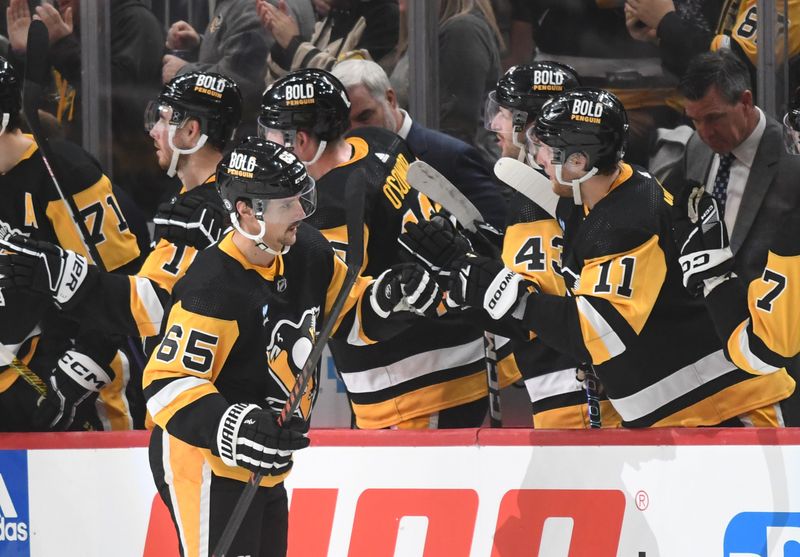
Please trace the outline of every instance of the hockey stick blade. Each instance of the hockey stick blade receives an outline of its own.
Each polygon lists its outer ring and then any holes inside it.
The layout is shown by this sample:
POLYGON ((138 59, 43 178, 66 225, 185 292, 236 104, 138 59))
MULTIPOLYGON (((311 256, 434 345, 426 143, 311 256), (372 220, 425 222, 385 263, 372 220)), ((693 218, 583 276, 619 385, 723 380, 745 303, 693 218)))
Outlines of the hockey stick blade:
MULTIPOLYGON (((345 193, 347 204, 346 226, 348 235, 347 252, 347 272, 341 288, 301 372, 296 379, 295 384, 277 420, 280 425, 287 424, 299 405, 308 383, 314 372, 340 313, 353 286, 358 278, 363 260, 363 223, 367 175, 365 169, 359 168, 349 176, 345 185, 345 193)), ((212 553, 212 557, 225 557, 264 476, 263 473, 253 473, 245 486, 212 553)))
POLYGON ((472 232, 478 231, 475 222, 484 222, 483 217, 471 201, 453 184, 439 172, 424 161, 417 160, 410 164, 407 173, 407 180, 414 189, 424 194, 432 200, 441 204, 444 209, 451 213, 462 226, 472 232))
POLYGON ((494 167, 495 174, 500 180, 538 205, 554 218, 559 197, 552 189, 552 184, 550 180, 525 163, 509 157, 503 157, 498 160, 494 167))

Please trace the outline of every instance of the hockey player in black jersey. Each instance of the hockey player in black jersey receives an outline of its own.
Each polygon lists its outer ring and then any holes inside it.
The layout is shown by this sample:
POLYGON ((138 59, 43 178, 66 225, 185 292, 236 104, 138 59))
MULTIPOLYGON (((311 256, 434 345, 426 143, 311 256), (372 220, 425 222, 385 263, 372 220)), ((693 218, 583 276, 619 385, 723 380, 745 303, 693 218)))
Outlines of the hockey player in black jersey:
MULTIPOLYGON (((278 144, 250 137, 228 155, 219 166, 217 182, 234 227, 220 242, 199 253, 183 278, 175 286, 162 340, 146 367, 143 384, 149 412, 157 425, 150 440, 150 461, 157 487, 173 517, 184 556, 208 555, 216 543, 251 472, 263 472, 264 478, 228 554, 268 557, 285 556, 288 512, 283 481, 292 466, 292 452, 309 445, 304 435, 317 393, 318 375, 310 380, 290 427, 278 427, 276 417, 293 387, 297 373, 302 368, 344 282, 346 266, 319 231, 303 222, 316 211, 316 184, 296 157, 278 144)), ((434 312, 442 296, 435 281, 420 266, 408 264, 390 268, 375 280, 360 276, 350 292, 333 333, 345 343, 375 343, 408 326, 409 318, 434 312)))
MULTIPOLYGON (((159 97, 148 105, 146 112, 146 127, 154 141, 159 165, 168 173, 177 173, 183 184, 182 192, 160 206, 154 220, 155 247, 136 274, 126 275, 102 273, 95 267, 89 267, 88 277, 76 291, 71 301, 72 312, 103 330, 109 330, 135 337, 151 337, 159 332, 164 311, 163 306, 174 284, 184 273, 198 252, 217 241, 229 222, 216 188, 216 168, 239 123, 241 115, 241 96, 237 85, 230 79, 215 73, 193 72, 175 78, 165 85, 159 97)), ((9 266, 7 273, 14 274, 14 268, 9 266)))
MULTIPOLYGON (((159 166, 170 175, 177 174, 184 186, 179 194, 159 206, 154 222, 155 245, 138 271, 132 269, 127 273, 103 273, 93 266, 88 268, 87 279, 81 283, 70 302, 71 314, 97 330, 109 331, 133 337, 150 338, 159 332, 164 312, 164 305, 174 284, 185 271, 198 251, 217 241, 227 225, 227 217, 216 189, 215 172, 223 151, 235 132, 241 117, 241 97, 238 86, 226 76, 207 72, 192 72, 175 78, 165 85, 159 97, 148 105, 145 115, 146 129, 154 141, 159 166)), ((10 266, 5 273, 12 276, 16 271, 10 266)), ((24 286, 24 279, 16 279, 18 287, 24 286)), ((143 416, 139 415, 136 422, 140 428, 143 416)))
MULTIPOLYGON (((734 272, 734 256, 729 245, 727 229, 715 198, 705 192, 702 186, 687 189, 688 194, 677 207, 678 218, 675 223, 675 241, 681 255, 680 260, 686 287, 693 293, 703 296, 719 335, 726 347, 726 356, 740 368, 755 374, 772 373, 790 365, 800 352, 800 269, 800 215, 795 211, 787 214, 769 250, 762 274, 746 285, 734 272)), ((800 88, 783 120, 786 151, 793 155, 800 155, 800 88)))
MULTIPOLYGON (((343 195, 346 178, 358 168, 365 168, 369 177, 364 223, 366 243, 363 274, 378 276, 399 260, 397 238, 406 223, 428 219, 435 208, 428 198, 412 189, 406 180, 407 167, 415 158, 402 138, 383 128, 361 128, 348 133, 350 103, 344 87, 333 75, 319 69, 301 69, 277 80, 263 95, 259 127, 261 136, 283 143, 305 161, 318 186, 319 208, 309 222, 320 230, 336 249, 343 250, 347 243, 345 220, 347 201, 343 195)), ((484 420, 487 409, 487 390, 482 331, 470 323, 423 320, 404 333, 379 346, 348 344, 333 338, 331 346, 337 369, 346 387, 358 428, 397 428, 478 427, 484 420)))
MULTIPOLYGON (((26 292, 9 288, 17 282, 7 271, 1 271, 5 282, 0 293, 0 430, 60 429, 79 428, 86 424, 99 429, 129 429, 131 424, 125 392, 127 360, 117 350, 120 339, 90 331, 88 325, 58 314, 52 305, 50 293, 58 297, 69 293, 70 283, 42 285, 45 292, 26 292), (43 379, 49 393, 37 404, 38 394, 22 380, 12 363, 14 357, 19 359, 43 379)), ((21 83, 10 64, 0 57, 0 231, 0 235, 14 234, 36 241, 51 242, 53 259, 65 262, 80 276, 84 276, 89 255, 76 223, 72 220, 66 200, 62 199, 48 172, 34 138, 20 131, 21 83)), ((136 238, 129 228, 109 180, 92 157, 75 144, 52 140, 50 144, 52 155, 50 162, 54 167, 64 195, 71 197, 90 234, 88 241, 94 244, 106 269, 117 272, 136 269, 140 253, 136 238)))
MULTIPOLYGON (((572 68, 555 62, 537 61, 533 63, 511 67, 499 80, 495 89, 488 95, 485 114, 486 127, 496 132, 503 156, 525 161, 538 168, 532 156, 528 157, 525 132, 532 126, 544 103, 554 96, 580 86, 579 77, 572 68)), ((535 428, 581 428, 589 426, 586 397, 582 383, 577 378, 577 362, 537 339, 532 341, 512 340, 507 349, 513 349, 514 361, 522 374, 532 403, 533 423, 535 428)), ((543 293, 565 295, 566 287, 560 274, 552 272, 554 267, 560 266, 563 233, 555 218, 519 192, 513 192, 503 244, 502 258, 506 266, 535 283, 543 293)), ((602 426, 607 427, 619 426, 619 417, 605 398, 601 397, 602 426)))
POLYGON ((497 261, 469 254, 452 264, 454 275, 449 290, 449 304, 480 308, 502 327, 517 328, 529 337, 535 335, 558 350, 579 360, 592 363, 611 402, 626 426, 710 426, 740 418, 744 424, 779 426, 776 403, 792 394, 795 384, 784 370, 756 377, 728 363, 705 308, 685 292, 673 242, 670 209, 672 198, 647 172, 621 162, 627 135, 627 119, 621 103, 607 91, 589 88, 572 90, 548 101, 528 135, 530 151, 551 179, 555 191, 563 197, 557 206, 557 218, 564 233, 562 271, 570 296, 559 296, 542 292, 534 284, 497 261))

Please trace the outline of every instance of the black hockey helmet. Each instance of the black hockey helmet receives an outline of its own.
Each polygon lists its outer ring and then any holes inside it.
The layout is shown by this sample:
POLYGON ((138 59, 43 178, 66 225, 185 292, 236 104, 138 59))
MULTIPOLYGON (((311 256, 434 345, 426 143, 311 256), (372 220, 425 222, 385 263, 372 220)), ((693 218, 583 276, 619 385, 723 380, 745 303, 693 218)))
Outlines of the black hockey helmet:
POLYGON ((14 69, 8 61, 4 58, 0 57, 0 135, 7 129, 13 129, 19 127, 19 115, 21 108, 21 91, 20 82, 14 69))
POLYGON ((627 139, 628 123, 627 115, 623 105, 616 96, 609 92, 598 88, 579 88, 564 93, 552 98, 543 105, 541 112, 535 123, 527 132, 529 143, 541 142, 554 150, 554 164, 563 165, 573 153, 583 153, 587 158, 585 170, 596 168, 601 171, 609 169, 618 163, 624 154, 627 139))
POLYGON ((312 68, 305 68, 296 70, 277 80, 266 89, 262 97, 261 110, 258 120, 259 126, 259 134, 263 137, 268 137, 268 130, 279 130, 283 132, 293 132, 299 129, 310 131, 321 141, 330 141, 340 138, 349 127, 350 101, 343 85, 336 77, 324 70, 312 68))
POLYGON ((235 214, 237 200, 249 200, 258 213, 257 202, 275 199, 284 199, 300 196, 304 211, 308 217, 315 208, 315 196, 307 194, 315 192, 315 181, 308 175, 305 165, 290 151, 278 144, 271 141, 252 136, 247 138, 226 156, 218 165, 216 177, 217 185, 225 207, 228 212, 235 214))
POLYGON ((188 119, 193 118, 199 120, 202 132, 207 135, 209 143, 223 150, 227 142, 231 140, 240 122, 242 114, 242 97, 238 85, 231 79, 218 73, 195 71, 175 77, 166 84, 157 99, 148 105, 145 115, 145 123, 147 132, 158 122, 165 110, 169 110, 169 124, 181 127, 188 119))
POLYGON ((496 113, 498 106, 505 108, 517 113, 522 125, 533 121, 539 113, 543 104, 553 96, 575 88, 580 87, 580 80, 575 70, 567 65, 556 62, 546 61, 536 61, 530 64, 517 65, 509 68, 497 83, 495 89, 488 94, 486 117, 486 122, 491 123, 490 115, 496 113))
POLYGON ((794 95, 787 112, 784 116, 783 121, 784 140, 786 149, 789 154, 800 155, 800 86, 795 91, 794 95))

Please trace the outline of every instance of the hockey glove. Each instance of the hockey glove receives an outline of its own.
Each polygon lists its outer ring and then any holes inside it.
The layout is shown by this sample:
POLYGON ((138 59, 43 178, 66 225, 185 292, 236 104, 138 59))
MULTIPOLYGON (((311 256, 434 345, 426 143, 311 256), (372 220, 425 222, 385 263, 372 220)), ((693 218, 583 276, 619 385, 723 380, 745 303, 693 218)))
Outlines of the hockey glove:
POLYGON ((470 243, 472 247, 471 251, 479 255, 500 260, 504 238, 504 233, 487 223, 476 223, 477 231, 473 232, 465 229, 462 233, 470 243))
POLYGON ((683 284, 692 295, 703 293, 708 296, 712 289, 729 278, 734 262, 724 221, 720 217, 717 201, 700 185, 691 189, 686 203, 687 215, 674 223, 675 241, 680 251, 679 260, 683 274, 683 284))
POLYGON ((47 381, 48 391, 46 396, 40 403, 33 416, 33 425, 38 430, 67 431, 75 424, 84 422, 80 417, 77 421, 75 416, 80 416, 82 411, 92 406, 100 390, 113 380, 106 370, 87 355, 69 349, 59 360, 47 381))
POLYGON ((19 234, 14 234, 0 239, 0 247, 15 253, 0 255, 0 288, 19 288, 50 295, 61 309, 72 309, 91 288, 86 280, 90 272, 90 267, 85 257, 70 250, 66 250, 54 244, 43 241, 36 241, 19 234))
POLYGON ((193 247, 199 250, 205 249, 219 240, 226 227, 226 216, 221 206, 196 196, 182 195, 159 205, 153 221, 155 225, 154 238, 156 242, 163 238, 172 243, 193 247))
POLYGON ((373 282, 370 297, 370 305, 377 315, 383 318, 392 317, 409 317, 413 314, 421 316, 434 317, 438 306, 442 298, 442 291, 434 278, 422 267, 415 263, 404 263, 393 266, 385 271, 373 282))
POLYGON ((528 284, 523 277, 505 267, 502 261, 470 254, 455 262, 455 270, 450 280, 449 287, 448 305, 459 307, 469 307, 482 308, 493 320, 500 320, 512 312, 517 305, 519 299, 528 284))
POLYGON ((220 457, 226 465, 243 467, 253 472, 268 475, 279 475, 289 471, 292 466, 292 452, 309 446, 310 440, 297 427, 292 421, 287 428, 278 425, 275 414, 269 411, 262 410, 258 405, 239 403, 229 407, 223 415, 218 425, 216 446, 211 450, 220 457))
POLYGON ((459 234, 448 220, 443 218, 435 218, 430 221, 424 221, 420 223, 409 222, 405 225, 406 232, 398 236, 398 241, 405 252, 411 256, 410 260, 418 262, 435 275, 449 276, 450 272, 450 266, 455 259, 462 257, 472 249, 469 242, 459 234))

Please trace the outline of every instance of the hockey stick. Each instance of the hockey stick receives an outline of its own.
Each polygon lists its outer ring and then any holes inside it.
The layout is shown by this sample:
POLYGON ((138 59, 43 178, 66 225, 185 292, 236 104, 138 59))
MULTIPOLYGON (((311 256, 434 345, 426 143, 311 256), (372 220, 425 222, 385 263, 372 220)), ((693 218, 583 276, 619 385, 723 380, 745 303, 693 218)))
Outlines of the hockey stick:
POLYGON ((589 426, 593 429, 602 427, 602 422, 599 399, 599 380, 591 364, 581 364, 577 368, 583 372, 584 378, 583 380, 587 398, 587 403, 589 426))
MULTIPOLYGON (((322 355, 323 350, 332 333, 333 327, 344 306, 346 300, 360 273, 364 251, 363 224, 367 175, 365 169, 359 168, 349 176, 345 185, 345 196, 347 203, 346 225, 348 238, 346 256, 347 272, 341 288, 312 349, 277 420, 280 425, 286 424, 299 406, 301 399, 322 355)), ((260 472, 252 474, 237 502, 211 557, 225 557, 265 474, 260 472)))
MULTIPOLYGON (((535 203, 553 217, 556 217, 556 207, 560 197, 552 191, 552 183, 544 176, 528 165, 515 159, 504 157, 497 161, 494 168, 496 176, 502 181, 535 203)), ((579 368, 584 374, 584 383, 587 399, 587 409, 590 428, 598 428, 602 427, 598 388, 599 380, 591 364, 582 364, 579 368)))
POLYGON ((10 351, 4 345, 0 344, 0 365, 7 365, 13 369, 41 396, 46 396, 47 392, 47 388, 43 381, 28 366, 22 362, 10 351))
POLYGON ((560 197, 553 191, 551 181, 528 165, 511 157, 503 157, 498 160, 494 167, 495 174, 500 180, 538 205, 554 218, 557 204, 560 197))
POLYGON ((458 222, 468 230, 472 232, 477 232, 476 222, 483 222, 484 220, 481 214, 471 201, 446 178, 439 172, 424 161, 416 160, 409 165, 407 173, 407 180, 412 187, 438 203, 455 217, 458 222))
MULTIPOLYGON (((418 160, 410 163, 407 174, 407 179, 410 185, 433 200, 441 204, 444 209, 451 213, 461 225, 472 232, 478 232, 478 223, 482 223, 484 219, 472 202, 453 184, 438 171, 423 161, 418 160)), ((502 427, 502 416, 499 384, 497 366, 496 343, 495 335, 487 331, 484 335, 484 351, 487 374, 487 385, 489 398, 490 427, 502 427)))
POLYGON ((80 238, 91 261, 102 271, 106 270, 95 245, 91 241, 91 236, 72 197, 66 195, 62 189, 53 165, 56 160, 53 156, 47 136, 43 132, 38 112, 41 101, 49 67, 47 59, 49 48, 49 35, 46 25, 40 20, 34 19, 29 26, 26 51, 26 62, 22 98, 22 112, 35 141, 39 148, 41 158, 52 182, 59 196, 64 203, 71 219, 77 226, 80 238))

